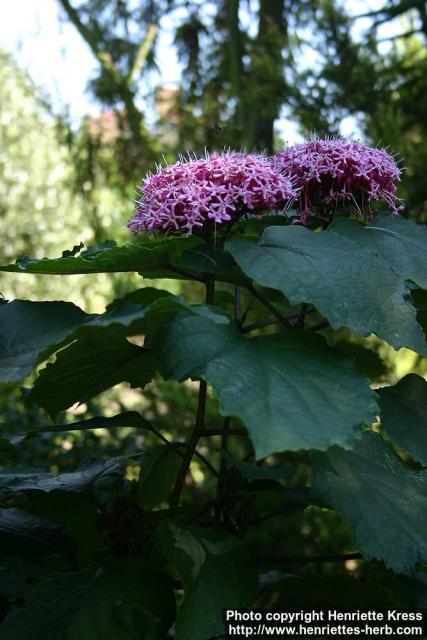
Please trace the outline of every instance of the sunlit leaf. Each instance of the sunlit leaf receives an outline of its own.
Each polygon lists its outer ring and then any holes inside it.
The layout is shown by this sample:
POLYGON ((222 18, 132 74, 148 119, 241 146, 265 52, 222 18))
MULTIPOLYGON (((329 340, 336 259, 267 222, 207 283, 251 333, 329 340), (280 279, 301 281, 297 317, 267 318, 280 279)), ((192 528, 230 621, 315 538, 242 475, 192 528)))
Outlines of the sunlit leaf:
POLYGON ((425 248, 427 244, 427 228, 401 218, 391 219, 387 216, 380 216, 370 225, 366 226, 341 218, 325 232, 316 233, 302 226, 272 227, 266 229, 258 245, 240 240, 231 240, 226 246, 243 271, 261 285, 280 290, 292 304, 311 303, 327 318, 334 330, 344 326, 364 337, 374 332, 395 348, 409 347, 421 354, 427 354, 427 346, 422 329, 417 322, 416 310, 411 301, 408 280, 427 288, 427 268, 425 258, 425 248))
POLYGON ((161 363, 164 376, 182 380, 190 376, 201 376, 212 386, 220 402, 220 410, 223 415, 238 416, 245 424, 255 447, 257 459, 278 451, 306 449, 325 449, 334 444, 349 446, 360 435, 362 423, 373 423, 377 412, 376 401, 367 379, 358 374, 352 362, 338 352, 328 347, 322 337, 293 330, 246 340, 232 324, 217 324, 204 317, 178 316, 169 325, 160 339, 161 363))
POLYGON ((407 452, 417 461, 427 466, 427 382, 420 376, 413 374, 408 374, 395 385, 378 390, 381 413, 381 419, 388 435, 396 445, 407 452))

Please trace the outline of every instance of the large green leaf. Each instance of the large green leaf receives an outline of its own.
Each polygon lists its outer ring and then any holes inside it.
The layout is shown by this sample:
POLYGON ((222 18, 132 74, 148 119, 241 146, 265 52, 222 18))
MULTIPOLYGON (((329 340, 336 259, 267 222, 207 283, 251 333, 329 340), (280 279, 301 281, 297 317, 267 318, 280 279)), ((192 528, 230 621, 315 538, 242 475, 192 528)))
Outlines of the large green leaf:
POLYGON ((394 220, 382 215, 367 227, 353 221, 340 219, 326 232, 316 233, 301 226, 273 227, 266 229, 258 245, 240 240, 230 241, 226 246, 244 272, 262 285, 281 291, 292 304, 311 303, 327 318, 334 330, 344 326, 363 336, 375 333, 396 348, 409 347, 422 354, 427 354, 427 346, 422 329, 417 322, 416 310, 411 301, 408 280, 427 288, 427 265, 425 259, 425 249, 427 245, 427 228, 400 218, 394 220))
POLYGON ((42 303, 17 300, 0 306, 0 380, 8 382, 22 379, 29 374, 40 359, 49 354, 48 349, 53 345, 60 345, 74 330, 78 325, 84 322, 87 316, 80 308, 70 303, 62 302, 46 302, 42 303))
POLYGON ((319 575, 295 575, 282 573, 274 571, 266 575, 264 593, 272 598, 276 594, 286 594, 286 606, 293 609, 322 608, 338 608, 354 610, 358 608, 364 609, 389 608, 412 609, 419 606, 419 598, 414 587, 411 591, 410 584, 406 585, 402 578, 384 570, 382 575, 369 577, 362 573, 361 577, 355 576, 350 573, 334 575, 323 572, 319 575))
POLYGON ((114 246, 109 246, 96 250, 90 250, 84 251, 78 255, 67 255, 54 259, 45 258, 41 260, 29 258, 20 259, 14 264, 0 266, 0 271, 20 273, 50 274, 63 275, 95 273, 138 272, 148 277, 182 278, 179 268, 180 262, 179 257, 182 251, 198 245, 202 241, 194 237, 190 238, 180 238, 165 239, 136 244, 131 244, 120 247, 114 246))
POLYGON ((23 437, 33 437, 40 433, 46 433, 74 431, 79 431, 102 428, 109 429, 119 427, 124 427, 149 430, 151 429, 151 425, 142 415, 135 411, 128 411, 109 417, 99 416, 85 420, 59 425, 48 425, 34 429, 23 434, 19 434, 16 438, 23 437))
POLYGON ((0 628, 0 637, 4 640, 138 640, 145 638, 152 640, 164 640, 168 629, 171 625, 174 613, 173 593, 168 580, 163 576, 146 568, 139 558, 112 561, 109 565, 53 577, 28 586, 22 595, 23 606, 13 608, 0 628))
POLYGON ((356 442, 352 451, 333 446, 328 452, 315 454, 313 476, 313 497, 330 506, 346 519, 353 533, 356 545, 366 558, 382 560, 392 569, 402 573, 412 571, 417 564, 427 562, 427 472, 413 470, 404 464, 379 434, 367 432, 361 441, 356 442))
POLYGON ((232 324, 220 324, 203 317, 177 316, 168 326, 161 338, 161 363, 163 375, 180 380, 199 375, 211 384, 220 401, 220 410, 223 415, 239 416, 245 424, 255 447, 257 459, 282 450, 325 449, 334 444, 349 446, 360 433, 361 424, 375 421, 377 410, 375 398, 367 379, 359 374, 351 361, 328 346, 320 336, 292 330, 278 334, 245 339, 232 324))
POLYGON ((163 524, 157 532, 156 539, 159 548, 171 566, 176 570, 183 580, 185 593, 184 600, 177 614, 175 640, 207 640, 224 633, 223 612, 224 608, 247 608, 251 605, 256 592, 257 580, 255 564, 243 545, 224 531, 203 529, 191 529, 178 526, 171 522, 163 524))
POLYGON ((148 430, 152 429, 151 424, 138 413, 133 411, 125 412, 109 417, 97 417, 65 424, 54 424, 42 426, 29 431, 17 434, 10 434, 6 433, 5 425, 0 425, 0 450, 12 450, 21 445, 30 439, 34 438, 43 433, 61 433, 69 431, 81 431, 101 428, 112 429, 110 428, 124 427, 148 430))
POLYGON ((198 273, 207 273, 215 275, 217 279, 239 285, 246 286, 248 283, 248 279, 242 272, 229 253, 225 252, 221 245, 215 246, 211 244, 200 244, 200 245, 187 249, 181 254, 181 260, 184 267, 198 273))
POLYGON ((409 374, 399 381, 396 385, 384 388, 379 390, 379 401, 381 412, 381 419, 389 437, 399 447, 407 451, 414 459, 427 466, 427 382, 420 376, 413 374, 409 374))
POLYGON ((123 458, 119 457, 106 460, 90 460, 81 464, 79 468, 73 472, 52 473, 41 471, 14 469, 5 469, 0 472, 0 500, 3 501, 20 492, 33 491, 51 492, 56 490, 74 492, 82 492, 90 490, 92 486, 106 477, 113 475, 121 474, 124 462, 123 458))
MULTIPOLYGON (((25 496, 25 502, 33 513, 61 526, 72 546, 72 559, 77 561, 77 566, 87 566, 87 563, 104 556, 107 539, 104 532, 100 526, 100 512, 98 504, 99 494, 95 497, 89 492, 70 492, 67 488, 53 491, 33 491, 25 496)), ((51 543, 50 552, 57 552, 57 544, 56 549, 51 543)), ((106 474, 103 478, 108 478, 107 484, 111 483, 111 477, 106 474)), ((122 482, 123 476, 120 476, 118 484, 122 482)), ((95 479, 94 489, 101 488, 96 486, 95 479)), ((102 489, 106 488, 104 483, 102 489)))
POLYGON ((138 484, 138 502, 145 508, 151 508, 159 506, 168 501, 170 497, 177 478, 178 472, 182 463, 182 456, 175 450, 165 445, 157 445, 150 448, 145 457, 138 484))
POLYGON ((51 553, 53 548, 63 550, 69 547, 69 543, 66 539, 64 533, 59 525, 51 520, 36 514, 30 513, 20 508, 12 507, 14 508, 0 508, 0 556, 2 559, 6 556, 16 556, 25 557, 32 555, 51 553))
POLYGON ((152 378, 155 372, 155 364, 151 352, 130 343, 125 339, 105 332, 91 336, 85 336, 57 354, 55 362, 47 365, 40 373, 28 398, 45 409, 52 418, 60 411, 68 408, 77 402, 83 403, 105 390, 121 382, 127 382, 134 387, 144 387, 152 378))
POLYGON ((62 302, 34 302, 17 300, 0 307, 0 379, 4 381, 20 380, 29 374, 37 364, 61 346, 71 342, 80 336, 102 333, 107 330, 114 330, 117 335, 133 335, 155 329, 166 319, 175 313, 189 307, 182 298, 173 296, 168 292, 151 288, 144 288, 131 293, 109 305, 104 314, 86 314, 78 307, 70 303, 62 302))

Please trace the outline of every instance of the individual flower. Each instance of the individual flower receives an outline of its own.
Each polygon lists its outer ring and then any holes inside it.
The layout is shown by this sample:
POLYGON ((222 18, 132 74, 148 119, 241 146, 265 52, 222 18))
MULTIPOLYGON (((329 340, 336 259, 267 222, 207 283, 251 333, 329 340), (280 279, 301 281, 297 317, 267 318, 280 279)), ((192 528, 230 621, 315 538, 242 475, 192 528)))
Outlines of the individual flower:
POLYGON ((396 195, 397 183, 400 179, 401 172, 393 157, 383 149, 370 147, 356 142, 339 139, 316 140, 291 147, 272 157, 272 167, 283 175, 290 177, 295 187, 299 188, 299 210, 302 220, 306 222, 311 212, 315 212, 320 215, 333 213, 339 205, 348 210, 354 211, 365 217, 372 217, 372 203, 384 201, 395 215, 402 208, 396 195))
POLYGON ((147 176, 141 186, 141 195, 136 213, 127 225, 135 232, 159 230, 164 232, 175 231, 182 231, 188 234, 210 232, 218 225, 237 220, 243 215, 249 212, 257 214, 267 210, 283 209, 289 201, 297 197, 288 177, 278 174, 264 157, 258 155, 231 152, 222 154, 212 154, 200 159, 182 160, 172 165, 159 168, 156 174, 147 176))

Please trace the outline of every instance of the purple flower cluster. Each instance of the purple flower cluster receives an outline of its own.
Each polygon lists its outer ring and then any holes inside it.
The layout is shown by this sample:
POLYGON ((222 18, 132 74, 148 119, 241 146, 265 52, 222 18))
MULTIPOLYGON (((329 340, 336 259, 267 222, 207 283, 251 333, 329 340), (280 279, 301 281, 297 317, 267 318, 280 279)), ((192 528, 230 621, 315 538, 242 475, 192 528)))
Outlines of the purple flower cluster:
POLYGON ((321 216, 328 216, 340 206, 344 211, 355 211, 367 218, 372 217, 371 204, 380 201, 386 202, 394 215, 402 208, 396 195, 397 183, 400 179, 401 172, 394 159, 383 149, 369 147, 356 142, 339 139, 317 140, 291 147, 269 159, 259 155, 232 152, 208 155, 204 158, 183 160, 160 169, 143 181, 137 211, 127 226, 135 232, 150 231, 197 233, 211 234, 217 225, 235 222, 243 215, 250 213, 259 215, 264 212, 282 210, 294 203, 299 211, 295 221, 307 222, 312 211, 321 216))
POLYGON ((298 207, 302 221, 306 220, 312 211, 328 214, 340 204, 367 217, 371 216, 371 201, 384 201, 395 214, 402 208, 396 196, 396 184, 400 179, 401 172, 393 158, 383 149, 369 147, 356 142, 339 139, 328 139, 326 140, 317 140, 291 147, 276 155, 272 160, 272 166, 281 174, 292 177, 293 183, 299 190, 299 203, 298 207))
POLYGON ((160 230, 164 232, 180 230, 190 234, 203 226, 204 230, 214 229, 215 225, 235 220, 247 212, 259 213, 263 211, 283 208, 288 201, 296 199, 296 193, 293 189, 289 178, 274 171, 268 160, 261 156, 239 153, 210 154, 201 159, 192 159, 159 169, 157 173, 146 178, 141 187, 142 193, 135 216, 131 219, 128 225, 134 232, 160 230))

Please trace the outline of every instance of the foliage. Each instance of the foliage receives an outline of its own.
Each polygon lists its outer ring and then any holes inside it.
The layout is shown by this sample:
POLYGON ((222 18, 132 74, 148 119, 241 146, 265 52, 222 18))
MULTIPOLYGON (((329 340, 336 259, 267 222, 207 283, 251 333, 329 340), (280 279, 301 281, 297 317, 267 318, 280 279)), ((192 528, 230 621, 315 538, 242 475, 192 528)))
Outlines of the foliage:
POLYGON ((1 378, 5 381, 28 381, 25 402, 44 408, 52 418, 15 431, 3 424, 0 449, 12 462, 0 471, 1 586, 3 611, 2 638, 24 638, 35 631, 48 639, 93 637, 93 618, 98 620, 96 634, 108 638, 164 638, 173 621, 177 640, 209 639, 223 634, 223 607, 281 606, 285 597, 294 604, 347 604, 342 589, 351 593, 350 605, 379 603, 376 593, 387 583, 386 606, 422 606, 422 569, 427 560, 425 537, 426 491, 423 407, 426 399, 425 380, 412 374, 395 385, 373 392, 372 385, 383 372, 361 343, 357 349, 351 341, 375 333, 394 347, 407 345, 424 355, 427 347, 420 310, 427 288, 424 257, 424 229, 405 219, 382 216, 369 223, 339 217, 323 230, 314 217, 310 228, 295 227, 287 217, 276 227, 266 215, 254 225, 243 218, 223 243, 196 238, 143 239, 139 244, 100 249, 94 253, 70 255, 56 259, 27 260, 0 268, 27 278, 33 274, 84 274, 89 279, 100 271, 135 271, 143 275, 176 276, 206 288, 205 300, 193 303, 160 288, 142 287, 116 300, 101 314, 90 314, 67 302, 35 302, 18 300, 0 305, 1 378), (120 382, 141 389, 141 398, 150 397, 150 385, 159 384, 159 375, 198 390, 196 415, 127 411, 73 420, 62 412, 75 403, 102 402, 102 394, 120 382), (124 429, 138 433, 123 456, 100 446, 95 455, 57 470, 16 465, 12 453, 25 450, 49 433, 87 434, 124 429), (345 562, 354 547, 362 555, 356 576, 338 569, 325 573, 327 588, 315 589, 310 563, 330 556, 345 562), (271 548, 282 549, 285 535, 287 556, 271 555, 271 548), (334 517, 335 537, 330 538, 327 520, 334 517), (289 561, 296 569, 290 574, 279 571, 289 561), (308 527, 307 548, 300 535, 308 527))
MULTIPOLYGON (((86 166, 83 177, 78 177, 84 166, 89 141, 84 136, 84 128, 76 134, 71 131, 64 117, 53 114, 48 100, 23 71, 18 69, 9 55, 0 51, 0 142, 2 150, 0 161, 0 217, 2 232, 1 262, 6 262, 17 256, 31 255, 40 258, 55 252, 57 246, 66 247, 69 255, 70 248, 82 242, 91 245, 106 241, 105 228, 118 239, 126 236, 117 223, 129 210, 128 202, 101 181, 101 176, 86 166), (97 216, 98 208, 102 208, 102 221, 97 216)), ((97 297, 87 291, 84 279, 76 278, 73 282, 74 301, 89 304, 95 310, 115 288, 115 281, 101 274, 97 280, 97 297)), ((34 297, 38 296, 42 299, 61 297, 63 286, 60 279, 30 279, 26 284, 34 297)), ((17 295, 20 284, 16 278, 0 278, 0 290, 5 298, 17 295)), ((122 290, 126 291, 126 281, 120 284, 122 290)))
POLYGON ((290 223, 296 212, 241 220, 232 236, 140 238, 129 244, 125 221, 132 214, 135 186, 161 155, 173 162, 178 151, 221 148, 282 150, 276 127, 279 116, 292 116, 301 132, 337 134, 345 117, 352 116, 365 139, 400 150, 406 168, 399 193, 407 204, 407 217, 425 222, 426 200, 425 166, 426 20, 424 3, 417 0, 386 2, 368 16, 370 29, 362 33, 351 7, 333 0, 161 1, 58 0, 64 14, 88 45, 99 64, 89 86, 103 112, 72 127, 65 115, 54 115, 47 99, 6 54, 0 54, 0 217, 2 232, 0 291, 11 303, 0 298, 0 487, 0 634, 2 638, 151 638, 207 639, 221 635, 223 606, 272 608, 317 606, 426 608, 425 442, 427 299, 424 226, 384 214, 365 224, 338 216, 330 226, 320 215, 308 229, 290 223), (171 29, 184 75, 179 91, 151 94, 151 75, 158 61, 159 34, 171 29), (397 18, 408 31, 384 44, 377 28, 397 18), (159 120, 151 124, 145 107, 155 101, 159 120))

